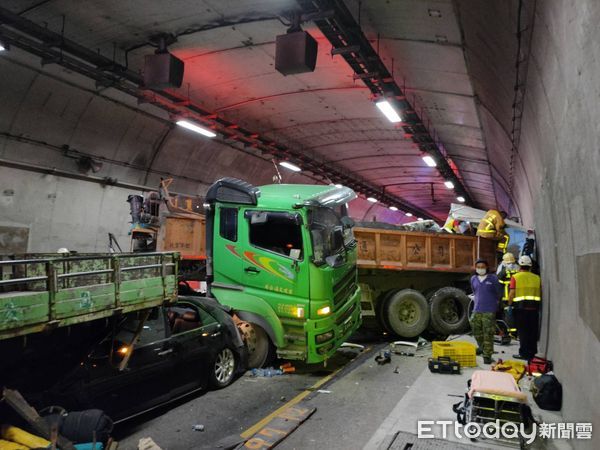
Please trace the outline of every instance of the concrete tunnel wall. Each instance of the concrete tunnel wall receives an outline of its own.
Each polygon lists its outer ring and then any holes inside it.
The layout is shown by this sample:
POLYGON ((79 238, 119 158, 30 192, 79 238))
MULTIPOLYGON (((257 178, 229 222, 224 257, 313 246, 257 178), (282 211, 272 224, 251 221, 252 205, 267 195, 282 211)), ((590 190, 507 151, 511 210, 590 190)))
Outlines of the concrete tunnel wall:
MULTIPOLYGON (((275 170, 272 163, 249 153, 199 136, 174 126, 164 118, 164 113, 148 105, 139 106, 129 98, 117 92, 95 93, 93 84, 54 67, 55 74, 42 72, 35 65, 35 61, 24 61, 8 56, 0 59, 0 72, 4 76, 0 92, 0 159, 41 166, 79 175, 76 155, 67 156, 62 146, 91 155, 103 164, 98 173, 88 173, 91 177, 107 178, 124 183, 156 189, 161 177, 173 176, 175 181, 171 188, 175 192, 203 195, 212 182, 224 176, 238 177, 257 185, 272 183, 275 170)), ((0 166, 0 248, 25 248, 30 252, 53 252, 62 247, 84 252, 108 251, 108 232, 114 233, 123 250, 129 249, 129 209, 126 199, 129 194, 142 193, 141 189, 114 186, 6 167, 0 166), (28 229, 28 236, 12 233, 15 228, 28 229), (26 243, 16 241, 25 238, 26 243)), ((361 199, 352 203, 351 214, 361 221, 367 213, 370 221, 375 214, 382 220, 399 222, 401 215, 361 199)), ((317 183, 313 179, 280 168, 284 183, 317 183)))
MULTIPOLYGON (((600 426, 600 385, 597 380, 600 367, 600 277, 600 228, 598 224, 600 212, 600 132, 600 86, 597 81, 600 71, 600 10, 598 2, 593 0, 571 1, 524 1, 524 15, 534 18, 520 145, 514 159, 513 213, 519 215, 525 225, 535 227, 542 270, 543 306, 540 351, 546 351, 555 364, 555 371, 564 388, 562 415, 567 422, 592 422, 596 428, 600 426)), ((462 1, 458 3, 465 39, 466 55, 478 100, 491 164, 499 173, 500 182, 509 193, 507 172, 510 166, 510 131, 513 97, 517 1, 506 1, 495 11, 489 11, 490 2, 462 1)), ((592 441, 570 441, 575 448, 600 448, 600 434, 596 430, 592 441)))

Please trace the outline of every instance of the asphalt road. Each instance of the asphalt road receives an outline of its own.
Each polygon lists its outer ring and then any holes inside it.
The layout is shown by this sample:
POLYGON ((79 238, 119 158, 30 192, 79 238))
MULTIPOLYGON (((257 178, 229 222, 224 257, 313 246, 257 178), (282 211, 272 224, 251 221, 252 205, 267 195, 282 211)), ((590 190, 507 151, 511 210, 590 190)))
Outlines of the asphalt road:
POLYGON ((250 435, 253 426, 304 391, 306 396, 302 403, 316 407, 317 411, 277 447, 284 449, 347 449, 362 448, 423 369, 425 362, 421 359, 393 355, 391 364, 379 366, 373 361, 374 355, 388 343, 378 340, 363 343, 367 350, 361 353, 355 350, 342 351, 329 361, 326 368, 297 366, 297 373, 269 378, 253 376, 248 372, 225 389, 200 393, 159 409, 117 426, 114 434, 122 449, 136 449, 141 438, 150 437, 164 450, 195 449, 207 448, 218 449, 240 440, 240 434, 250 435), (204 425, 204 431, 194 431, 194 425, 204 425), (314 386, 318 382, 318 389, 330 392, 319 392, 314 386))

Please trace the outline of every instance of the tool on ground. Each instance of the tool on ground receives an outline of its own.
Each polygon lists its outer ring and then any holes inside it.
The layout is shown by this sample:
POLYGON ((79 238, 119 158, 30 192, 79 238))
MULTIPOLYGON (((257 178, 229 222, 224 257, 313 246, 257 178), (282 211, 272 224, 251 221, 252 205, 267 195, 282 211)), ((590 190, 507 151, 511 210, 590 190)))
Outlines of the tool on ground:
POLYGON ((448 357, 441 356, 436 358, 429 358, 428 362, 428 366, 429 370, 433 373, 450 374, 460 374, 461 370, 460 364, 448 357))

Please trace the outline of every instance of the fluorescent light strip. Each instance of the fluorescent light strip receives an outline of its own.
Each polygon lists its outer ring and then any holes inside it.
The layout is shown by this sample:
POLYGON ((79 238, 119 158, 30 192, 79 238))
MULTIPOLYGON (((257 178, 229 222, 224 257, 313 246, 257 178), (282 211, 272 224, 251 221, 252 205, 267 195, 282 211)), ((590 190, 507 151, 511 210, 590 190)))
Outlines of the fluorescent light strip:
POLYGON ((459 202, 464 203, 466 201, 464 197, 462 196, 458 196, 457 199, 459 202))
POLYGON ((401 122, 402 120, 400 116, 390 103, 388 100, 384 100, 376 102, 376 106, 380 109, 390 122, 395 123, 401 122))
POLYGON ((5 51, 6 49, 6 48, 1 42, 0 44, 0 51, 5 51))
POLYGON ((369 202, 376 203, 378 200, 376 198, 372 197, 368 197, 367 199, 369 202))
POLYGON ((207 137, 213 138, 217 136, 216 133, 208 129, 204 128, 189 121, 185 120, 178 120, 176 123, 177 125, 207 137))
POLYGON ((420 217, 416 219, 418 220, 416 221, 423 221, 424 219, 420 217))
POLYGON ((398 208, 394 206, 390 206, 389 209, 393 211, 398 211, 398 208))
POLYGON ((405 216, 410 217, 414 216, 413 215, 412 213, 408 212, 405 214, 405 216))
POLYGON ((436 162, 431 156, 427 155, 422 157, 423 161, 430 167, 436 167, 437 163, 436 162))
POLYGON ((444 182, 445 186, 449 189, 453 189, 454 187, 454 183, 452 181, 448 180, 444 182))
POLYGON ((279 163, 281 166, 286 168, 295 172, 300 172, 302 169, 294 164, 287 161, 283 161, 279 163))

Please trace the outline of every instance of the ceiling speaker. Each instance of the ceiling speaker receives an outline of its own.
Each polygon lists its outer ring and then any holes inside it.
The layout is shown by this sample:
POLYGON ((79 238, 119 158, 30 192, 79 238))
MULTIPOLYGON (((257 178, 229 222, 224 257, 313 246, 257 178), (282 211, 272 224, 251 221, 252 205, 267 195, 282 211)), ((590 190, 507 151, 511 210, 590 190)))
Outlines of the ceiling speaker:
POLYGON ((289 75, 310 72, 314 71, 316 64, 318 45, 317 41, 306 31, 296 31, 281 35, 276 36, 276 46, 275 69, 284 75, 289 75))
POLYGON ((184 62, 167 52, 145 56, 144 75, 144 86, 151 89, 178 88, 182 85, 184 71, 184 62))

